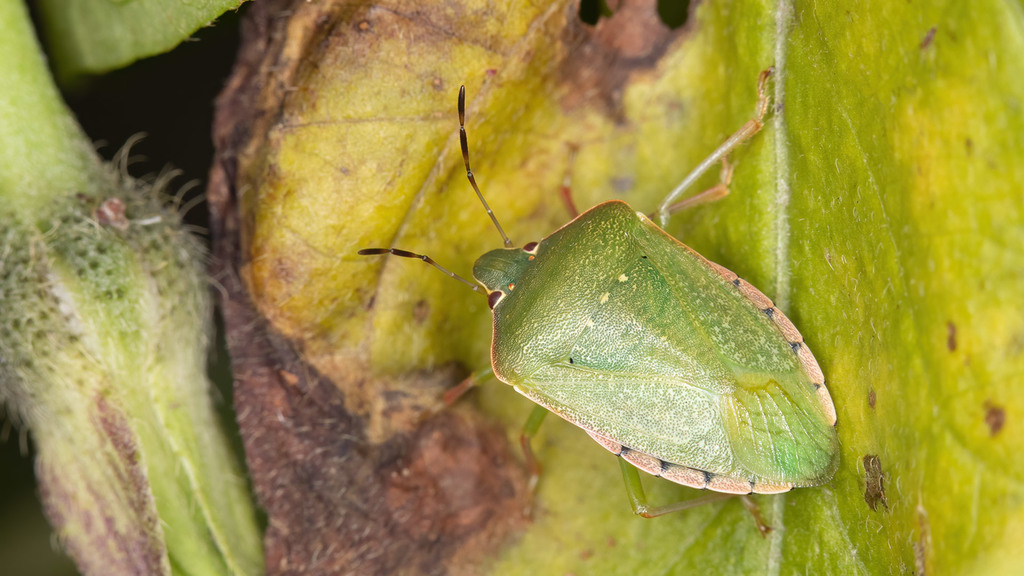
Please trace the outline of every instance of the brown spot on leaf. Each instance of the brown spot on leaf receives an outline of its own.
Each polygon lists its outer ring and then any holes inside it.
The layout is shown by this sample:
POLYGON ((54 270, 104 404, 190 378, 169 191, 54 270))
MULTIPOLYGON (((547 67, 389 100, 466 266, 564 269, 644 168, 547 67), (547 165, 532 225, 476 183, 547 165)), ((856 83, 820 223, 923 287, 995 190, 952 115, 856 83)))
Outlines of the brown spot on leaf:
POLYGON ((956 325, 951 321, 947 321, 947 335, 946 344, 947 348, 951 353, 957 349, 957 330, 956 325))
POLYGON ((687 30, 688 25, 673 31, 661 21, 657 9, 657 0, 623 0, 614 7, 612 17, 601 18, 595 26, 590 26, 575 18, 566 28, 563 40, 569 47, 570 54, 562 63, 560 74, 569 89, 565 90, 561 105, 567 109, 577 108, 588 95, 600 94, 604 104, 612 117, 621 117, 622 86, 626 86, 631 75, 654 67, 673 41, 687 30))
POLYGON ((1016 357, 1024 353, 1024 331, 1017 331, 1011 336, 1007 350, 1009 357, 1016 357))
POLYGON ((876 393, 874 388, 870 388, 868 392, 867 400, 870 408, 874 409, 876 405, 876 393))
POLYGON ((413 312, 413 318, 417 324, 422 324, 429 317, 430 309, 430 303, 422 299, 416 302, 413 312))
POLYGON ((888 507, 884 485, 884 476, 880 459, 877 455, 869 455, 863 456, 863 463, 865 470, 865 492, 864 497, 866 502, 872 511, 876 511, 879 503, 888 511, 888 507))
POLYGON ((920 44, 920 49, 924 50, 930 46, 933 41, 937 31, 937 27, 933 26, 927 31, 920 44))
POLYGON ((1005 424, 1006 417, 1005 410, 1003 407, 994 403, 989 400, 984 401, 985 417, 985 422, 989 429, 990 436, 994 437, 1001 431, 1005 424))

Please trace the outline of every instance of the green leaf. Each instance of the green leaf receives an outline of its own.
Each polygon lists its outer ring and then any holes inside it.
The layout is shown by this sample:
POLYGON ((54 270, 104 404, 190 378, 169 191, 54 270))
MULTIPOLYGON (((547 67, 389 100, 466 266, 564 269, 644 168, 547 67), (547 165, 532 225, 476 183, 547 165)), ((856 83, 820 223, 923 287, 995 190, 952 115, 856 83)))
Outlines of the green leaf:
POLYGON ((98 74, 122 67, 140 59, 167 52, 226 11, 238 8, 244 0, 37 0, 47 43, 59 78, 67 78, 85 74, 98 74))
MULTIPOLYGON (((279 331, 300 342, 306 360, 346 390, 346 404, 375 406, 358 369, 394 379, 456 363, 475 371, 487 365, 490 324, 486 301, 440 274, 409 260, 357 257, 357 249, 387 245, 427 254, 457 273, 468 275, 474 258, 500 242, 464 178, 453 105, 459 83, 468 85, 467 127, 474 172, 492 207, 517 245, 543 237, 568 219, 557 190, 568 172, 576 204, 582 208, 616 197, 648 212, 686 173, 753 114, 757 73, 774 64, 773 109, 764 132, 732 156, 736 168, 729 198, 676 216, 668 231, 762 289, 790 316, 821 363, 838 412, 842 460, 834 480, 826 486, 755 498, 773 531, 764 539, 738 500, 651 520, 632 517, 614 458, 572 425, 550 418, 534 444, 544 469, 527 531, 492 560, 492 573, 922 573, 1019 572, 1023 517, 1020 420, 1024 403, 1018 380, 1024 372, 1024 316, 1019 314, 1024 278, 1024 165, 1024 18, 1019 4, 1000 2, 887 3, 851 11, 807 1, 700 3, 684 28, 674 33, 649 25, 650 5, 629 2, 591 31, 577 21, 573 4, 504 7, 468 2, 448 11, 394 12, 345 23, 348 36, 306 71, 269 139, 271 149, 249 178, 260 186, 246 201, 249 283, 259 308, 279 331)), ((506 424, 512 443, 531 406, 507 386, 489 382, 475 399, 483 410, 506 424)), ((654 503, 695 496, 696 492, 648 477, 649 496, 654 503)), ((372 430, 387 430, 387 414, 368 408, 372 430)), ((439 388, 409 392, 437 396, 439 388)))

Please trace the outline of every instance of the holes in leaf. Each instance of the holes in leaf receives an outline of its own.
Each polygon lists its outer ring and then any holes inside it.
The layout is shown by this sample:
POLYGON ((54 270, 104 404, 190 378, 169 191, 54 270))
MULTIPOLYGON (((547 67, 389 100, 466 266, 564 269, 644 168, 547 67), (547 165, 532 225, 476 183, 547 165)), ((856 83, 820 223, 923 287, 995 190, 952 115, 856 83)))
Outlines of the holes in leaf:
POLYGON ((579 13, 580 19, 585 23, 591 25, 596 25, 598 21, 601 17, 609 17, 612 13, 604 0, 582 0, 580 4, 579 13))
MULTIPOLYGON (((676 29, 686 24, 689 14, 690 0, 657 0, 657 12, 660 20, 671 29, 676 29)), ((607 18, 612 16, 614 12, 608 5, 607 0, 581 0, 578 16, 586 25, 596 25, 601 18, 607 18)))

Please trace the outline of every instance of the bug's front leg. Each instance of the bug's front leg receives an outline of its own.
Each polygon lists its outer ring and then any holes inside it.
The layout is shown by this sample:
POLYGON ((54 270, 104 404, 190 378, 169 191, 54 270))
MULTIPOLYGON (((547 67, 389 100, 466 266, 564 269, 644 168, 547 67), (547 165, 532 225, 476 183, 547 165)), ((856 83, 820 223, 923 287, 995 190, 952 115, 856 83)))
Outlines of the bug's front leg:
POLYGON ((667 208, 668 214, 671 215, 686 209, 720 200, 729 194, 733 171, 733 165, 729 162, 727 156, 721 159, 722 166, 719 183, 712 187, 700 193, 680 201, 667 208))
POLYGON ((773 66, 761 72, 758 79, 758 99, 754 116, 728 138, 684 178, 682 182, 668 194, 656 212, 660 227, 665 227, 671 214, 679 209, 675 207, 682 194, 705 173, 717 163, 723 159, 733 150, 759 132, 764 124, 764 119, 768 111, 769 99, 767 88, 768 80, 774 70, 773 66))
POLYGON ((520 441, 529 473, 528 490, 531 494, 535 489, 539 480, 540 470, 540 465, 533 452, 531 444, 532 438, 536 435, 549 411, 540 405, 534 407, 521 432, 520 441))
POLYGON ((487 368, 478 372, 472 374, 455 386, 446 390, 443 396, 443 400, 446 406, 451 406, 460 398, 470 390, 481 382, 493 376, 493 370, 489 365, 487 368))
POLYGON ((572 172, 575 162, 576 155, 578 151, 578 146, 574 144, 569 144, 569 160, 563 177, 563 181, 559 188, 559 193, 563 203, 571 218, 574 219, 580 214, 572 197, 572 190, 571 186, 572 172))

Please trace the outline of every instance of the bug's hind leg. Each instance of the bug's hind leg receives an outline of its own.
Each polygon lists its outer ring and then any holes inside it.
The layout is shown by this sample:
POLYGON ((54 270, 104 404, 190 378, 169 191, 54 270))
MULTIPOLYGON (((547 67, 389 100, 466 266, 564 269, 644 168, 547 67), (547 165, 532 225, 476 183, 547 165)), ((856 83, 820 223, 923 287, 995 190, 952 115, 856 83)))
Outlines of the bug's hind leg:
POLYGON ((752 515, 762 536, 766 536, 772 529, 765 523, 756 504, 748 496, 723 493, 711 493, 704 496, 664 505, 654 506, 649 505, 641 480, 638 469, 620 457, 619 462, 622 471, 628 497, 634 513, 645 518, 652 518, 732 498, 739 497, 745 506, 752 515))
POLYGON ((760 508, 750 495, 741 495, 739 498, 744 506, 752 516, 762 537, 766 537, 770 533, 772 529, 765 521, 760 512, 760 508))
POLYGON ((628 498, 635 514, 647 518, 651 518, 735 497, 735 495, 722 493, 713 493, 698 498, 657 506, 649 505, 641 480, 638 469, 620 457, 619 462, 623 475, 628 498))

